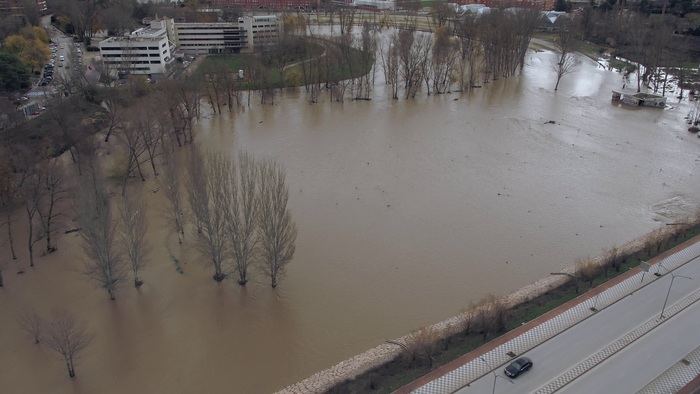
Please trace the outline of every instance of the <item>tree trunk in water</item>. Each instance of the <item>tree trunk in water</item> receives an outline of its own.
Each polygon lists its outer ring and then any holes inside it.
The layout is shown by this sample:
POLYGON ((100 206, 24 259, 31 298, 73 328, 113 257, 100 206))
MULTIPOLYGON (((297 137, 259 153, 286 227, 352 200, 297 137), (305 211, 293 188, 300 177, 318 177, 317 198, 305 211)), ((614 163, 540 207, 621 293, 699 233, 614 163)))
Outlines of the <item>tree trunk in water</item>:
POLYGON ((33 244, 32 240, 33 236, 33 228, 32 221, 30 218, 29 223, 29 231, 28 246, 30 265, 30 267, 34 267, 33 252, 33 244))
POLYGON ((4 287, 4 283, 3 278, 2 271, 0 268, 0 288, 4 287))
MULTIPOLYGON (((51 246, 51 235, 50 224, 47 225, 46 236, 46 253, 47 255, 51 253, 56 249, 51 246)), ((50 223, 48 220, 46 221, 49 223, 50 223)))
POLYGON ((8 211, 7 217, 8 237, 9 244, 10 246, 11 256, 13 260, 17 260, 16 254, 14 249, 14 245, 12 231, 12 226, 11 215, 8 211))
POLYGON ((110 299, 111 300, 113 301, 116 300, 113 289, 111 287, 107 289, 110 299))
POLYGON ((72 360, 67 360, 66 363, 68 370, 69 376, 70 378, 74 378, 75 376, 75 372, 72 360))

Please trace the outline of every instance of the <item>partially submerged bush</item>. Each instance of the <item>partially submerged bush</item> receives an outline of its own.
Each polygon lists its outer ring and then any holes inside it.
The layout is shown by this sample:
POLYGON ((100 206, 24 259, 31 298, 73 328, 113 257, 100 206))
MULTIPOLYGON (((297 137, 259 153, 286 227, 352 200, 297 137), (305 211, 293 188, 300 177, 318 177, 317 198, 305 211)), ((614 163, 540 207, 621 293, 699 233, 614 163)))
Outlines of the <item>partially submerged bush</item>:
POLYGON ((409 365, 413 366, 417 364, 420 365, 427 362, 428 366, 432 367, 433 360, 432 356, 438 341, 438 333, 431 327, 425 327, 410 334, 405 342, 403 356, 405 360, 409 365))

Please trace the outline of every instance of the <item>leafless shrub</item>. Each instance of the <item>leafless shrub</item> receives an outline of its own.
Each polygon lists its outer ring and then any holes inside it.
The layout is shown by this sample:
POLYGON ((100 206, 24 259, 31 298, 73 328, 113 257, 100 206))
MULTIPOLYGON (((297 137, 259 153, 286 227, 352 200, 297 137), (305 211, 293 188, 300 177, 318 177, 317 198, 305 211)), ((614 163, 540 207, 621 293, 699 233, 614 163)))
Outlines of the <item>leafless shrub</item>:
POLYGON ((598 263, 590 259, 583 260, 577 260, 575 264, 576 273, 576 277, 582 281, 587 282, 589 287, 593 287, 593 282, 600 273, 601 267, 598 263))
POLYGON ((425 327, 410 334, 404 343, 403 354, 405 361, 414 366, 416 363, 427 362, 429 367, 432 367, 433 361, 433 354, 439 338, 437 332, 431 327, 425 327))
POLYGON ((58 312, 47 325, 45 342, 48 348, 60 354, 63 358, 66 364, 70 378, 75 377, 75 363, 79 357, 81 352, 90 344, 92 337, 88 332, 85 326, 79 322, 70 314, 66 312, 58 312))
POLYGON ((481 299, 474 307, 474 318, 485 340, 490 335, 495 335, 505 331, 509 310, 503 300, 498 298, 493 295, 488 295, 481 299))
POLYGON ((21 329, 31 337, 35 344, 39 344, 43 336, 45 327, 45 323, 43 319, 33 310, 29 310, 22 313, 18 316, 18 322, 21 329))

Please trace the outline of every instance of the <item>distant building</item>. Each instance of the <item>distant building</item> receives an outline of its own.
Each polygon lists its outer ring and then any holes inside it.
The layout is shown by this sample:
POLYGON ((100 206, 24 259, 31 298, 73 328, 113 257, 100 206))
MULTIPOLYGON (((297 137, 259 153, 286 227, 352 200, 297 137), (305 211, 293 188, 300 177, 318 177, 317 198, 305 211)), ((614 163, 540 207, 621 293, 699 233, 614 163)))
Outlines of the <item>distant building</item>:
POLYGON ((396 8, 396 4, 395 0, 353 0, 351 4, 355 7, 364 8, 371 8, 381 10, 393 10, 396 8))
POLYGON ((219 22, 217 23, 175 23, 175 34, 172 41, 176 44, 177 48, 187 53, 199 54, 216 53, 235 53, 247 49, 247 30, 237 22, 219 22))
POLYGON ((318 8, 319 4, 319 0, 210 0, 206 3, 213 7, 233 7, 248 11, 260 9, 272 10, 307 9, 318 8))
POLYGON ((274 15, 244 16, 233 22, 176 22, 171 18, 152 20, 149 27, 140 29, 122 37, 111 37, 99 43, 100 53, 104 64, 110 68, 122 72, 137 74, 155 74, 164 73, 168 64, 173 60, 174 56, 171 52, 176 48, 183 53, 194 54, 208 54, 252 52, 257 48, 276 42, 279 35, 279 19, 274 15))
POLYGON ((190 22, 174 22, 174 34, 170 34, 171 40, 182 52, 194 54, 205 54, 251 52, 257 47, 267 45, 276 41, 279 34, 279 19, 274 15, 267 15, 263 16, 242 16, 235 22, 216 22, 210 23, 190 22))
POLYGON ((164 73, 168 64, 172 61, 171 48, 167 32, 167 19, 166 20, 152 21, 150 26, 135 31, 122 37, 111 37, 99 43, 100 54, 105 65, 111 69, 132 74, 157 74, 164 73))
MULTIPOLYGON (((24 15, 24 7, 25 1, 21 0, 0 0, 0 16, 11 15, 24 15)), ((40 13, 45 13, 47 10, 47 5, 46 0, 36 0, 37 10, 40 13)))
POLYGON ((459 5, 455 4, 455 11, 459 14, 469 14, 482 15, 490 12, 491 8, 483 4, 467 4, 459 5))
POLYGON ((277 41, 279 34, 279 21, 275 15, 265 15, 263 16, 245 16, 239 19, 239 23, 243 18, 245 29, 252 32, 251 39, 249 39, 249 47, 254 48, 257 46, 264 46, 277 41))
POLYGON ((506 8, 510 7, 527 8, 535 8, 539 10, 551 10, 554 6, 554 0, 458 0, 455 2, 461 5, 470 4, 482 4, 491 8, 506 8))

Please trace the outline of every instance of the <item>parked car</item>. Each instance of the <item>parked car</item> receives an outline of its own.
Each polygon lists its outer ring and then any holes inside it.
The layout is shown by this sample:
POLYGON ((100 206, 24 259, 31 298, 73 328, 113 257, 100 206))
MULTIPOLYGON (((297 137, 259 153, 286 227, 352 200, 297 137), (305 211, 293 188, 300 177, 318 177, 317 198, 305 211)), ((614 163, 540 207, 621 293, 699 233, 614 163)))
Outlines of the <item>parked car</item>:
POLYGON ((532 360, 526 357, 522 357, 517 359, 510 364, 504 369, 504 373, 511 378, 515 378, 532 368, 533 364, 532 360))

